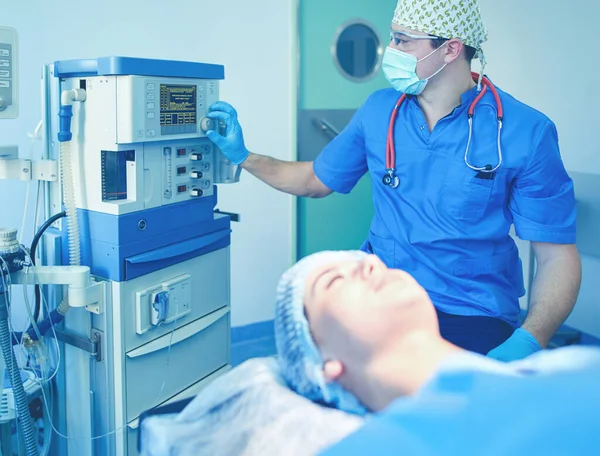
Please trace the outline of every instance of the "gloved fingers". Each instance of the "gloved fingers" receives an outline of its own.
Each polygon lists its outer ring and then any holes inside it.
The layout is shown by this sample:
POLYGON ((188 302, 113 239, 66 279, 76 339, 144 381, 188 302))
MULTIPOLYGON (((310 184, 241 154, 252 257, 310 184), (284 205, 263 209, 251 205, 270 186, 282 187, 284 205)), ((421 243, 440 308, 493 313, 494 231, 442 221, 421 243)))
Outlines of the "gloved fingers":
POLYGON ((212 111, 214 112, 209 112, 206 117, 213 119, 221 120, 228 124, 229 123, 231 123, 232 119, 233 119, 231 115, 222 111, 212 111))
POLYGON ((206 135, 219 149, 223 150, 225 143, 225 138, 213 130, 207 130, 206 135))
POLYGON ((505 342, 492 350, 487 355, 488 357, 502 361, 509 362, 525 358, 541 350, 541 347, 536 338, 526 330, 522 328, 518 328, 505 342))
POLYGON ((237 113, 234 107, 228 103, 222 101, 218 101, 209 107, 209 114, 216 111, 217 112, 221 111, 226 113, 228 114, 235 119, 237 119, 237 113))
POLYGON ((208 115, 206 116, 214 120, 221 121, 225 123, 226 129, 225 135, 230 136, 236 132, 237 122, 232 116, 224 112, 217 111, 206 114, 208 115))

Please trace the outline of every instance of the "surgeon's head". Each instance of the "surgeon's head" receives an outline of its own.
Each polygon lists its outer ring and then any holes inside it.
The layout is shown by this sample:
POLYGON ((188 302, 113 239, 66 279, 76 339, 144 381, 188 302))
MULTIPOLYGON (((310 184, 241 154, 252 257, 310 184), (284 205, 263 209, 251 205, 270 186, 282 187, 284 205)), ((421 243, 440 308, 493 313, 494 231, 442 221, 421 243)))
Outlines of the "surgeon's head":
POLYGON ((439 337, 437 320, 433 306, 425 290, 406 272, 388 268, 375 256, 359 251, 321 252, 302 259, 282 276, 278 289, 278 298, 275 323, 277 348, 284 376, 292 388, 310 398, 350 412, 365 413, 363 388, 368 388, 368 379, 364 374, 372 364, 407 339, 427 334, 439 337))
POLYGON ((487 33, 481 17, 478 0, 399 0, 392 21, 390 39, 382 64, 383 70, 388 80, 397 90, 412 95, 419 95, 424 91, 426 86, 434 83, 444 75, 456 80, 454 73, 458 71, 469 73, 472 58, 478 57, 484 63, 481 45, 487 40, 487 33))

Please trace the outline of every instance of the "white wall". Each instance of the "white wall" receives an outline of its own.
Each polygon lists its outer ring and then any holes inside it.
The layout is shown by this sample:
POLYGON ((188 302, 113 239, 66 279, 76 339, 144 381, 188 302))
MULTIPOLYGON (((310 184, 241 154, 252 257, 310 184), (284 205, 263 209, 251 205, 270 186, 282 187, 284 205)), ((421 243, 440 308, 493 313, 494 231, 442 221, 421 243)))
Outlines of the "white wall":
MULTIPOLYGON (((18 119, 0 121, 0 144, 19 144, 22 158, 29 155, 29 142, 25 133, 33 130, 40 118, 40 65, 56 60, 114 55, 217 63, 225 66, 226 79, 221 85, 221 98, 230 102, 238 109, 248 147, 253 151, 288 160, 295 156, 295 57, 292 51, 295 41, 291 1, 271 0, 223 0, 207 1, 181 0, 173 3, 155 0, 106 0, 99 2, 24 0, 8 0, 10 6, 2 10, 0 25, 15 27, 19 35, 20 53, 20 115, 18 119)), ((235 326, 273 318, 275 285, 281 273, 292 261, 292 198, 275 191, 243 172, 241 183, 220 188, 219 209, 241 213, 242 222, 233 224, 232 247, 232 317, 235 326)), ((0 181, 0 226, 20 227, 24 206, 25 184, 15 181, 0 181)), ((23 240, 27 245, 31 241, 33 218, 32 213, 23 240)), ((39 145, 36 154, 42 153, 39 145)))
MULTIPOLYGON (((597 139, 600 99, 600 92, 596 89, 599 52, 597 34, 600 3, 594 0, 501 0, 480 0, 484 20, 488 28, 489 40, 484 46, 488 64, 486 72, 499 86, 521 100, 548 115, 557 125, 562 154, 567 170, 598 174, 598 189, 600 194, 600 144, 597 139)), ((583 281, 578 303, 567 324, 600 337, 600 299, 597 294, 597 282, 600 278, 600 260, 583 256, 583 281)), ((528 262, 527 249, 521 249, 524 262, 528 262)), ((529 243, 520 243, 521 248, 529 243)))

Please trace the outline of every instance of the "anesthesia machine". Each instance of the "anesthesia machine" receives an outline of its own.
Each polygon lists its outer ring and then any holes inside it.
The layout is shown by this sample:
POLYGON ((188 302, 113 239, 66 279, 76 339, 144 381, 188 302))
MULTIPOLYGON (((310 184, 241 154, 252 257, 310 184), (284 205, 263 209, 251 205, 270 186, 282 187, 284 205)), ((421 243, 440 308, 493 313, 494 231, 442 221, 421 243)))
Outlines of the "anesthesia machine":
POLYGON ((53 428, 50 454, 83 455, 135 455, 139 414, 154 407, 195 395, 207 382, 230 369, 230 225, 238 216, 217 210, 217 184, 238 182, 240 173, 206 137, 206 131, 223 127, 205 116, 209 106, 219 100, 219 82, 225 78, 223 65, 118 57, 107 57, 56 62, 42 68, 44 160, 21 160, 11 148, 4 148, 0 163, 0 177, 43 181, 45 223, 38 229, 30 249, 18 244, 16 230, 5 229, 0 232, 1 279, 0 332, 15 419, 13 442, 28 456, 48 450, 38 446, 40 429, 32 415, 31 400, 41 400, 44 410, 44 440, 48 437, 47 426, 53 428), (13 284, 35 285, 35 307, 25 303, 32 322, 28 330, 18 334, 7 324, 13 284), (27 354, 25 363, 15 353, 14 346, 27 354), (51 378, 38 374, 54 370, 51 378))

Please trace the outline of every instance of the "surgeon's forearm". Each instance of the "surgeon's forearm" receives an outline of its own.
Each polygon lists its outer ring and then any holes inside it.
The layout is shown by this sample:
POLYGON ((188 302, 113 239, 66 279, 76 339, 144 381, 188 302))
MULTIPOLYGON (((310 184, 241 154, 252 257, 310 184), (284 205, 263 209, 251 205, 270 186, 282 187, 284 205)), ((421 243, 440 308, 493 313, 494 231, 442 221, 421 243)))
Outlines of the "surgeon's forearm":
POLYGON ((530 307, 523 328, 535 336, 542 347, 546 347, 549 341, 556 331, 565 321, 573 309, 579 292, 581 281, 581 261, 575 245, 561 245, 532 243, 537 262, 537 271, 532 285, 530 307))
POLYGON ((248 172, 272 187, 278 190, 297 196, 310 197, 317 198, 326 196, 332 192, 317 177, 314 172, 312 162, 291 162, 279 160, 271 157, 251 153, 241 166, 248 172))

